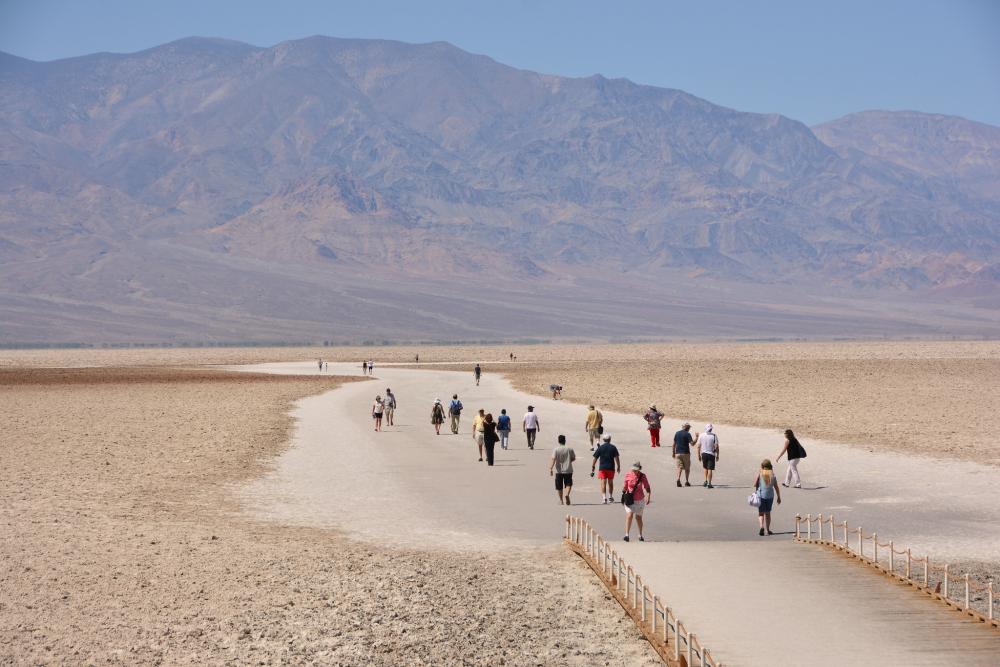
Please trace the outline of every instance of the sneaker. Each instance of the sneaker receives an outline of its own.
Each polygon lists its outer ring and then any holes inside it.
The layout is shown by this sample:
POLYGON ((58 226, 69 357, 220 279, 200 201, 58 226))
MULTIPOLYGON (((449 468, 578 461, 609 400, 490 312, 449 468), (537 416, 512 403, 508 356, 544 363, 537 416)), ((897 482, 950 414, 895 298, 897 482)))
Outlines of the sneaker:
POLYGON ((786 488, 788 488, 788 484, 787 484, 783 482, 782 483, 781 485, 786 488))
POLYGON ((638 539, 639 539, 640 542, 644 542, 644 538, 641 534, 638 539))
POLYGON ((627 535, 622 539, 626 542, 629 542, 629 536, 627 535))
POLYGON ((680 481, 680 480, 677 480, 676 482, 676 486, 681 488, 682 484, 680 481))
POLYGON ((765 532, 764 528, 760 528, 759 530, 759 534, 760 536, 764 536, 765 532))
POLYGON ((710 483, 708 485, 707 483, 707 488, 712 489, 715 487, 710 483))
POLYGON ((703 487, 707 487, 708 486, 708 482, 706 481, 703 482, 703 487))
POLYGON ((771 530, 767 530, 766 533, 769 537, 770 536, 774 534, 771 530))
POLYGON ((571 504, 569 496, 568 495, 565 499, 565 503, 566 505, 570 505, 571 504))
POLYGON ((794 488, 800 489, 802 488, 800 484, 799 485, 795 485, 794 488))
POLYGON ((483 459, 481 456, 478 460, 480 461, 478 462, 482 462, 483 460, 483 459))
POLYGON ((691 486, 690 482, 685 482, 684 485, 685 487, 689 487, 691 486))

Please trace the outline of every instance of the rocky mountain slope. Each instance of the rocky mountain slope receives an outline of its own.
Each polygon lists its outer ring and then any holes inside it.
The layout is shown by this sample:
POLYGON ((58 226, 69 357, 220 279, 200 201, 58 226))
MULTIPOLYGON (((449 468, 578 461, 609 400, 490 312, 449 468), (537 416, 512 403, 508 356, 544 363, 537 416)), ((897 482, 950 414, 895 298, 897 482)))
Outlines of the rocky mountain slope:
POLYGON ((463 339, 544 336, 784 335, 982 332, 994 327, 1000 240, 1000 129, 942 116, 866 112, 812 129, 782 116, 741 113, 677 91, 596 77, 572 79, 514 69, 443 43, 423 45, 316 37, 263 48, 223 40, 191 38, 134 54, 99 54, 43 64, 0 54, 0 340, 234 340, 394 338, 463 339), (690 308, 707 303, 728 322, 684 327, 652 304, 690 308), (575 316, 588 302, 607 317, 575 316), (483 311, 505 314, 500 327, 483 311))

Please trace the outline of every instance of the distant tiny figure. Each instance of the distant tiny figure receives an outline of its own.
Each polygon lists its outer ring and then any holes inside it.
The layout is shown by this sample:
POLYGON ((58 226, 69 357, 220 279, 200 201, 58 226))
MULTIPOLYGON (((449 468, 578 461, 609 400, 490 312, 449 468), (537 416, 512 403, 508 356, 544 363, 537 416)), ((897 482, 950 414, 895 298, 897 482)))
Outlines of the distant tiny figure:
POLYGON ((482 373, 482 370, 479 364, 477 363, 474 369, 474 374, 476 385, 479 386, 482 373))
POLYGON ((700 458, 703 466, 705 479, 702 486, 709 488, 714 488, 712 481, 713 481, 714 471, 721 456, 721 450, 718 437, 714 432, 714 428, 712 424, 707 424, 704 433, 696 434, 694 442, 698 447, 700 454, 700 458))
POLYGON ((511 351, 510 356, 510 361, 513 361, 514 359, 514 355, 511 351))
POLYGON ((599 443, 602 430, 603 420, 603 414, 591 403, 586 417, 585 428, 590 441, 590 450, 594 451, 595 447, 595 443, 599 443))
POLYGON ((529 405, 522 421, 522 428, 526 435, 529 450, 533 450, 537 434, 540 430, 540 423, 537 415, 534 411, 534 406, 529 405))
POLYGON ((554 384, 550 384, 549 388, 552 394, 552 398, 557 400, 557 399, 561 398, 561 393, 563 388, 562 385, 554 384))
POLYGON ((375 423, 375 431, 377 432, 381 430, 382 419, 385 407, 382 397, 377 395, 372 407, 372 413, 375 423))
POLYGON ((394 425, 394 412, 397 406, 396 398, 389 387, 386 389, 385 404, 385 417, 387 422, 390 426, 394 425))
POLYGON ((507 413, 506 409, 502 409, 500 415, 497 420, 497 431, 501 448, 506 451, 509 447, 509 440, 511 429, 511 420, 507 413))
POLYGON ((373 375, 375 365, 373 360, 369 360, 368 363, 368 371, 369 375, 373 375))
POLYGON ((771 461, 766 459, 761 462, 760 469, 753 485, 759 498, 758 514, 759 522, 759 536, 765 535, 765 529, 767 535, 772 535, 771 526, 771 515, 773 500, 777 498, 777 504, 781 505, 780 489, 776 481, 771 461))
POLYGON ((566 438, 563 434, 557 437, 558 445, 553 451, 550 461, 550 476, 555 476, 555 487, 561 504, 571 505, 570 495, 573 483, 572 477, 573 473, 573 462, 577 459, 574 450, 566 445, 566 438))
POLYGON ((368 363, 365 359, 362 363, 363 375, 367 375, 368 371, 368 363))
POLYGON ((593 452, 592 477, 597 466, 597 476, 599 480, 602 497, 602 503, 607 504, 614 502, 614 478, 616 473, 620 473, 620 459, 618 450, 611 442, 611 434, 604 434, 602 444, 593 452))
POLYGON ((323 370, 323 361, 322 359, 318 359, 318 366, 319 372, 322 372, 323 370))
POLYGON ((494 420, 492 413, 486 413, 483 425, 483 444, 485 448, 487 466, 494 466, 494 453, 495 445, 498 439, 497 430, 497 424, 494 420))
POLYGON ((441 426, 444 422, 445 418, 445 414, 444 409, 439 398, 436 398, 432 408, 431 421, 435 428, 436 434, 440 435, 441 426))
POLYGON ((644 418, 647 423, 647 427, 650 435, 651 447, 660 447, 660 434, 661 424, 664 414, 658 410, 654 404, 650 406, 649 410, 644 414, 644 418))
POLYGON ((419 354, 416 354, 415 357, 415 363, 419 363, 419 354))
POLYGON ((785 437, 784 446, 775 461, 779 461, 782 455, 787 455, 788 465, 783 486, 788 487, 791 483, 796 488, 801 488, 801 480, 798 470, 798 466, 801 459, 807 456, 805 449, 798 440, 791 429, 787 429, 784 433, 785 437))
POLYGON ((637 460, 632 466, 631 470, 625 477, 623 481, 623 502, 625 506, 626 516, 624 541, 629 542, 633 516, 637 525, 639 536, 639 541, 644 541, 643 530, 643 514, 645 506, 651 504, 651 488, 647 476, 641 472, 643 466, 637 460), (631 494, 631 504, 627 503, 627 494, 631 494))
POLYGON ((327 362, 323 362, 323 371, 327 371, 328 369, 328 364, 327 362))
POLYGON ((461 413, 463 409, 463 404, 458 398, 458 394, 454 394, 449 406, 450 425, 452 433, 457 435, 459 432, 459 425, 461 413))
POLYGON ((474 418, 472 426, 472 436, 477 445, 479 454, 479 462, 483 461, 483 452, 485 439, 484 436, 485 413, 484 409, 479 409, 476 417, 474 418))
POLYGON ((676 486, 681 488, 681 476, 683 471, 684 477, 684 486, 690 487, 690 448, 694 441, 693 437, 690 432, 690 423, 684 423, 681 429, 675 433, 673 443, 672 455, 676 463, 677 473, 676 486))

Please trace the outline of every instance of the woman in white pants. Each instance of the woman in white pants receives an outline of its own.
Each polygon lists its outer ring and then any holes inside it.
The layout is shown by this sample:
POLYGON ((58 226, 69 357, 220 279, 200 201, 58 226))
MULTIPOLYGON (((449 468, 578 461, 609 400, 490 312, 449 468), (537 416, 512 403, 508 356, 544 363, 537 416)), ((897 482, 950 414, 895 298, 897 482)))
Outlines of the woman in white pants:
POLYGON ((783 486, 787 487, 791 484, 796 488, 801 488, 801 481, 798 469, 799 460, 806 457, 806 452, 804 448, 795 436, 791 429, 786 429, 785 434, 784 447, 776 458, 776 462, 780 459, 782 455, 786 455, 788 460, 788 465, 783 486))

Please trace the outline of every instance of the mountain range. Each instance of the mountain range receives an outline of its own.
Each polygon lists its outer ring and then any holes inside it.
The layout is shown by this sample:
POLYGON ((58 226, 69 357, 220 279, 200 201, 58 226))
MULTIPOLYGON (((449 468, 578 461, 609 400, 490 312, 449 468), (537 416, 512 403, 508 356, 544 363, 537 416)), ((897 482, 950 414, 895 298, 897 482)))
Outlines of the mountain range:
POLYGON ((221 39, 189 38, 133 54, 101 54, 41 63, 0 53, 0 342, 495 340, 535 337, 588 338, 997 335, 1000 325, 1000 128, 950 116, 869 110, 811 128, 781 115, 739 112, 679 91, 601 77, 568 78, 515 69, 444 43, 421 44, 314 37, 263 48, 221 39))

